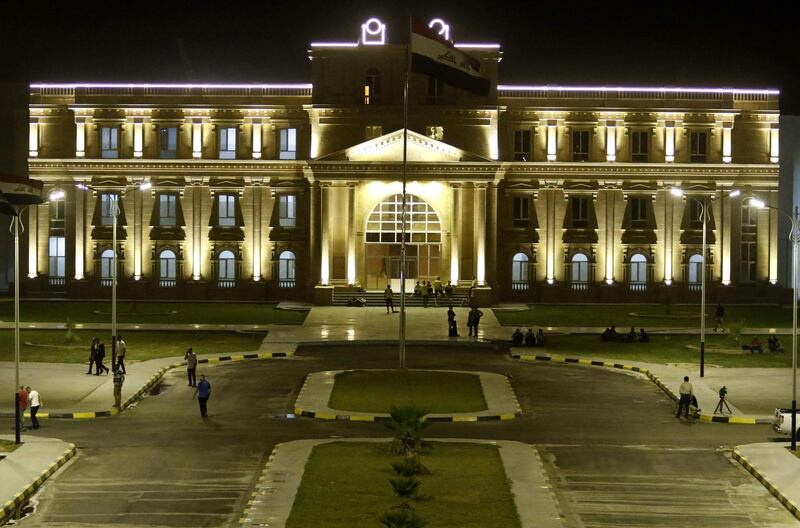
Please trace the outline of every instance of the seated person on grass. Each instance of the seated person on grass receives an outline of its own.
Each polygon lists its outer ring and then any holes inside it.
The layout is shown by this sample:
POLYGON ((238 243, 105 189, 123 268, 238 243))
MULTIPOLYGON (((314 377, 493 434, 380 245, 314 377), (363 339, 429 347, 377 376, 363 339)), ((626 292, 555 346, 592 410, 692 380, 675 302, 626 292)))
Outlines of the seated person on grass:
POLYGON ((768 348, 770 352, 774 352, 776 353, 785 351, 784 350, 777 337, 778 336, 772 336, 768 338, 768 348))
POLYGON ((639 338, 639 342, 649 342, 649 335, 645 332, 644 328, 640 328, 639 338))
POLYGON ((757 336, 754 336, 750 344, 750 349, 751 353, 756 353, 754 352, 763 353, 763 346, 757 336))
POLYGON ((631 328, 628 334, 625 339, 625 342, 631 343, 637 341, 637 334, 634 327, 631 327, 631 328))
POLYGON ((526 346, 536 346, 536 337, 532 329, 533 328, 529 328, 525 335, 524 341, 526 346))
POLYGON ((606 329, 601 335, 601 341, 607 342, 615 340, 614 339, 614 333, 612 333, 612 329, 610 328, 606 328, 606 329))
POLYGON ((524 339, 524 335, 519 328, 517 328, 512 335, 512 346, 519 346, 523 345, 524 339))
POLYGON ((541 328, 538 331, 536 338, 536 346, 543 346, 545 345, 545 341, 543 331, 541 328))

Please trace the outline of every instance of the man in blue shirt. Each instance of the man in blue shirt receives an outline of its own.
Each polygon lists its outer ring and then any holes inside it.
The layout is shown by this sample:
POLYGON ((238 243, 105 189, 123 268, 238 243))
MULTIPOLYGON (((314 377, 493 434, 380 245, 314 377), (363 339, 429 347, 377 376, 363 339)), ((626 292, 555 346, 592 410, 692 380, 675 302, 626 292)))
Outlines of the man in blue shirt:
POLYGON ((201 373, 199 382, 196 389, 195 394, 199 402, 200 410, 202 417, 207 417, 207 402, 210 396, 211 385, 206 379, 205 375, 201 373))

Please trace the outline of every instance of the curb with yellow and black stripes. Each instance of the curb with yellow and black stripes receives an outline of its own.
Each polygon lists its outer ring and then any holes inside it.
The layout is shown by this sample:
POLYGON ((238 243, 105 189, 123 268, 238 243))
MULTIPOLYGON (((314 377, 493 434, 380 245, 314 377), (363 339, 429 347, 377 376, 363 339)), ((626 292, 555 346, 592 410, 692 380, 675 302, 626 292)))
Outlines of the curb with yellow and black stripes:
POLYGON ((0 525, 15 517, 16 512, 25 505, 32 495, 43 485, 46 480, 76 454, 76 446, 70 443, 66 451, 54 462, 38 477, 21 491, 15 495, 13 499, 5 504, 0 512, 0 525))
MULTIPOLYGON (((679 402, 679 397, 654 374, 645 368, 619 363, 608 362, 583 358, 564 357, 555 355, 528 355, 511 353, 509 357, 522 361, 547 361, 561 363, 576 364, 586 366, 594 366, 611 369, 635 372, 645 375, 675 402, 679 402)), ((700 413, 695 413, 694 417, 702 422, 713 423, 725 423, 745 425, 752 425, 764 423, 771 423, 771 419, 761 419, 749 417, 725 416, 719 416, 700 413)))
POLYGON ((771 494, 778 499, 785 508, 795 517, 800 519, 800 508, 793 502, 782 492, 777 488, 743 456, 737 447, 733 449, 732 456, 738 462, 763 485, 764 485, 771 494))
MULTIPOLYGON (((44 412, 36 414, 38 419, 90 419, 113 416, 118 414, 135 402, 156 385, 168 371, 186 365, 186 362, 179 362, 162 367, 157 371, 132 395, 123 402, 119 409, 113 408, 109 410, 66 413, 54 413, 44 412)), ((221 362, 286 358, 294 356, 294 351, 266 353, 257 353, 234 355, 230 355, 199 359, 197 364, 213 364, 221 362)), ((15 413, 1 412, 0 417, 14 417, 15 413)), ((30 413, 24 415, 29 418, 30 413)))
POLYGON ((250 522, 251 520, 249 516, 254 504, 258 501, 260 496, 265 494, 272 493, 272 489, 261 487, 268 481, 267 479, 270 468, 276 455, 277 451, 281 444, 276 444, 268 458, 267 462, 264 469, 258 479, 255 485, 255 489, 248 500, 239 522, 241 525, 250 522))

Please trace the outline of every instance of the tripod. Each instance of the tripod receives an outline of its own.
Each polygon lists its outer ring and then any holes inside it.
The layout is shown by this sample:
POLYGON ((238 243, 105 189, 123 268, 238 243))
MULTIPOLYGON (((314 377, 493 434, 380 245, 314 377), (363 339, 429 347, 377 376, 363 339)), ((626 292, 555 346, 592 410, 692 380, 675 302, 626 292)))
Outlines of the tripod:
POLYGON ((723 407, 727 408, 728 413, 732 415, 732 411, 728 405, 725 399, 725 395, 721 395, 718 403, 714 411, 714 414, 724 414, 723 407))

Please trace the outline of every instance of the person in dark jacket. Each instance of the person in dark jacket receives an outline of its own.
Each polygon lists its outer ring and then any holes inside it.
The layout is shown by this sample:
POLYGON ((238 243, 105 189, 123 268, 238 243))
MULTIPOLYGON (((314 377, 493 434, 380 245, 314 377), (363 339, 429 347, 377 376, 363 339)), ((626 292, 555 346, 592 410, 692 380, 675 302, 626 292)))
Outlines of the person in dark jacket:
POLYGON ((533 328, 529 328, 524 337, 524 341, 525 345, 531 347, 536 346, 536 336, 532 329, 533 328))
POLYGON ((90 351, 88 372, 85 374, 91 375, 93 367, 95 367, 96 361, 96 356, 98 347, 99 339, 97 338, 93 338, 90 347, 90 351))
POLYGON ((102 340, 99 340, 98 346, 95 358, 96 370, 95 375, 100 375, 101 371, 105 374, 108 374, 110 370, 103 363, 105 356, 105 346, 102 340))
POLYGON ((524 335, 519 328, 517 328, 512 335, 512 346, 519 346, 523 345, 524 341, 524 335))

